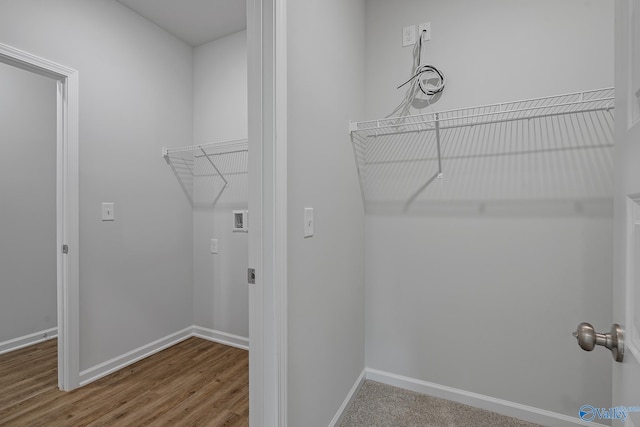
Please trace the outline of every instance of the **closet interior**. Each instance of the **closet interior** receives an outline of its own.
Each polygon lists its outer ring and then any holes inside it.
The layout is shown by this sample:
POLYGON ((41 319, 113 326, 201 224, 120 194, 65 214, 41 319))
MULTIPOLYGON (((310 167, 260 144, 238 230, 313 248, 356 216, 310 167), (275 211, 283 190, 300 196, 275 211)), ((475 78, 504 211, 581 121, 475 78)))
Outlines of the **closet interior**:
POLYGON ((581 354, 570 332, 581 317, 596 316, 605 327, 610 326, 613 234, 614 130, 613 7, 604 3, 572 1, 515 3, 501 0, 441 2, 367 0, 363 61, 354 60, 352 68, 363 70, 362 112, 353 113, 343 121, 364 208, 366 292, 365 313, 366 365, 372 379, 438 396, 444 385, 461 401, 468 391, 481 395, 476 404, 495 398, 574 417, 580 401, 591 401, 610 408, 610 354, 581 354), (589 27, 596 22, 607 29, 596 36, 589 27), (422 40, 424 23, 429 23, 428 40, 422 40), (406 28, 412 42, 403 47, 406 28), (589 368, 598 378, 584 376, 589 368))
POLYGON ((246 278, 248 262, 248 234, 250 230, 248 210, 248 141, 243 139, 171 148, 162 148, 162 155, 185 196, 185 203, 189 203, 193 209, 194 232, 194 312, 196 320, 195 327, 199 335, 248 349, 248 284, 246 278))

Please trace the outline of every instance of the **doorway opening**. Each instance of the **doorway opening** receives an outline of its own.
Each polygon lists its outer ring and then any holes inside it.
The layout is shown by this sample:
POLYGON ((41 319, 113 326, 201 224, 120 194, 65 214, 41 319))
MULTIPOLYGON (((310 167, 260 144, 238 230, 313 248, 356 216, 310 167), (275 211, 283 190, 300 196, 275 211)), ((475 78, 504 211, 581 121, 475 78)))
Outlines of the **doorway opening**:
MULTIPOLYGON (((4 44, 0 44, 0 62, 9 66, 51 79, 55 82, 55 149, 51 150, 55 157, 55 165, 50 174, 55 176, 55 245, 50 245, 50 251, 57 255, 50 257, 55 259, 56 293, 56 322, 58 341, 58 387, 62 390, 70 390, 78 386, 79 371, 78 320, 79 305, 78 294, 78 249, 79 245, 78 202, 78 77, 76 71, 4 44)), ((28 344, 28 334, 12 344, 22 346, 28 344)), ((53 332, 53 328, 33 333, 44 335, 53 332)), ((16 238, 9 242, 9 248, 20 241, 16 238)), ((39 262, 36 260, 23 260, 26 264, 39 262)), ((31 195, 22 195, 24 200, 31 195)), ((54 324, 53 319, 47 319, 54 324)))

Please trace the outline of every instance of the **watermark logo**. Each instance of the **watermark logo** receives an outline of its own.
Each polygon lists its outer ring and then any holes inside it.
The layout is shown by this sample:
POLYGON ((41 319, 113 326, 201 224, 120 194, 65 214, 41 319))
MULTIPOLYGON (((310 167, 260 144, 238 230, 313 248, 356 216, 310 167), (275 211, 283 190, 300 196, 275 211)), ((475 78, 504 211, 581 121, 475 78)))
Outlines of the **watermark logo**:
POLYGON ((640 406, 628 407, 621 406, 610 408, 596 408, 590 405, 583 405, 578 412, 580 418, 584 421, 591 422, 595 420, 596 418, 600 420, 620 420, 621 422, 625 422, 629 414, 629 413, 640 412, 640 406))

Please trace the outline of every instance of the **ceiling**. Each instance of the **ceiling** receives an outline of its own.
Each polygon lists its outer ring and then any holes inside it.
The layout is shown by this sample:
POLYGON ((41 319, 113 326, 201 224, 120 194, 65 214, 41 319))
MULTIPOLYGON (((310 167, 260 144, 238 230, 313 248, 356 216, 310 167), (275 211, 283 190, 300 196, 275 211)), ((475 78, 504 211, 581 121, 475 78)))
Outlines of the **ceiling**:
POLYGON ((242 0, 116 0, 190 45, 195 47, 236 32, 246 29, 246 2, 242 0))

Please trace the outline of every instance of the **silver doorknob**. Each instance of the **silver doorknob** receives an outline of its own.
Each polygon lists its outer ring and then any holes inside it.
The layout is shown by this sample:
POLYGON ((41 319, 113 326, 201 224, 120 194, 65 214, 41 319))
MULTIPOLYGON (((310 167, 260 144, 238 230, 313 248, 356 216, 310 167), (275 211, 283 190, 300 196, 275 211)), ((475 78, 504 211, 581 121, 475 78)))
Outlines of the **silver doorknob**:
POLYGON ((581 348, 586 351, 592 351, 596 345, 604 346, 610 350, 615 361, 618 362, 622 362, 624 357, 624 342, 623 331, 620 325, 616 324, 613 324, 610 332, 605 334, 596 333, 592 325, 588 323, 584 322, 578 325, 577 329, 572 335, 577 338, 578 343, 581 348))

